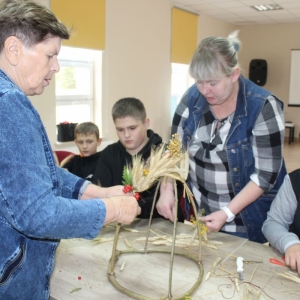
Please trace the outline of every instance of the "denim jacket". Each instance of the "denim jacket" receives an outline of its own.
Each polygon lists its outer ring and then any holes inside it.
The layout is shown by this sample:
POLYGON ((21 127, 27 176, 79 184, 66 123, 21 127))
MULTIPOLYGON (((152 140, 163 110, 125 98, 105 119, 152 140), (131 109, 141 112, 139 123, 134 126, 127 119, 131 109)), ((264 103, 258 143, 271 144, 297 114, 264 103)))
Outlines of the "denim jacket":
POLYGON ((78 200, 79 192, 85 181, 60 168, 56 167, 51 148, 45 129, 38 114, 27 97, 4 72, 0 70, 0 158, 0 299, 49 299, 49 281, 54 268, 55 252, 61 238, 74 238, 78 237, 92 239, 99 233, 105 219, 106 213, 105 205, 102 200, 84 201, 78 200))
MULTIPOLYGON (((231 176, 234 193, 236 195, 241 191, 250 180, 250 176, 254 171, 254 157, 251 144, 252 140, 252 130, 256 120, 267 98, 271 93, 254 84, 246 78, 239 77, 239 95, 236 109, 226 143, 225 147, 228 159, 230 176, 231 176)), ((283 162, 275 184, 271 190, 263 194, 255 201, 243 209, 240 214, 250 240, 262 243, 266 242, 261 230, 263 222, 265 221, 272 202, 286 175, 286 168, 283 160, 283 162)), ((183 125, 183 144, 186 148, 189 142, 198 125, 201 118, 204 106, 207 103, 205 98, 199 92, 195 83, 188 91, 188 98, 189 116, 183 125)), ((276 98, 282 109, 283 107, 282 102, 276 98)), ((189 206, 186 202, 187 213, 189 210, 189 206)))

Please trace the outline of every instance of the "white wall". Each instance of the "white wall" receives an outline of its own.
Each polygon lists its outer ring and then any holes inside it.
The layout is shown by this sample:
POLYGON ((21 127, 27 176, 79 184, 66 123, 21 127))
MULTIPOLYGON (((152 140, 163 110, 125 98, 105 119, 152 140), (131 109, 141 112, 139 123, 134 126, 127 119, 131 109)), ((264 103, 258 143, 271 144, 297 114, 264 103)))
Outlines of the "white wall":
MULTIPOLYGON (((47 87, 46 87, 42 95, 31 97, 29 97, 32 102, 34 106, 38 111, 44 124, 46 128, 47 133, 52 146, 54 146, 56 139, 56 107, 55 92, 54 75, 51 81, 51 84, 47 87)), ((45 5, 50 9, 50 0, 36 0, 45 5)))
MULTIPOLYGON (((150 127, 164 138, 168 137, 171 120, 170 115, 171 66, 170 61, 171 7, 170 0, 107 0, 106 5, 106 47, 103 57, 103 74, 102 121, 96 112, 97 123, 102 122, 102 131, 103 141, 118 140, 111 117, 111 108, 118 99, 131 96, 136 97, 143 101, 151 121, 150 127)), ((31 98, 33 103, 38 110, 45 125, 53 148, 59 149, 72 147, 70 143, 61 145, 56 143, 55 104, 55 86, 54 79, 42 95, 31 98)))
POLYGON ((219 20, 204 14, 200 14, 199 18, 198 19, 198 41, 199 41, 208 36, 216 36, 225 37, 227 36, 232 32, 237 29, 235 25, 226 22, 221 20, 219 20))
MULTIPOLYGON (((269 24, 242 26, 236 26, 213 18, 205 15, 201 14, 199 18, 198 38, 199 42, 203 38, 210 35, 214 35, 226 37, 230 33, 236 29, 240 30, 239 36, 241 40, 242 44, 239 54, 239 62, 243 71, 243 75, 249 79, 249 66, 252 59, 267 59, 268 67, 267 83, 263 87, 276 95, 284 104, 284 113, 286 121, 292 121, 295 125, 295 137, 298 137, 300 132, 300 121, 299 117, 300 111, 300 107, 288 107, 290 82, 291 58, 291 49, 300 49, 300 23, 284 24, 269 24)), ((290 131, 287 128, 286 135, 287 137, 290 131)), ((300 91, 299 96, 300 99, 300 91)))
MULTIPOLYGON (((168 136, 170 124, 170 97, 171 75, 170 53, 171 21, 171 5, 169 0, 106 0, 106 48, 103 58, 103 92, 102 107, 103 111, 102 120, 98 113, 97 123, 102 122, 103 126, 102 133, 105 142, 117 139, 111 116, 111 109, 114 103, 120 98, 130 96, 140 98, 144 103, 151 121, 151 128, 160 134, 165 140, 168 136)), ((245 72, 245 76, 248 77, 249 65, 252 58, 262 58, 267 60, 269 69, 267 83, 265 87, 274 93, 285 102, 285 112, 286 118, 296 123, 296 137, 298 134, 300 125, 299 116, 299 108, 287 108, 289 89, 290 63, 290 49, 300 48, 300 23, 290 24, 261 25, 237 27, 231 24, 218 20, 206 15, 202 14, 199 17, 198 40, 211 35, 226 36, 234 30, 241 29, 240 34, 242 46, 239 56, 241 65, 245 72)), ((44 95, 32 97, 33 103, 37 108, 46 127, 53 148, 61 148, 68 145, 60 146, 56 144, 55 103, 55 96, 54 81, 45 90, 44 95)), ((39 0, 45 3, 49 1, 39 0)))
POLYGON ((50 1, 52 0, 37 0, 37 2, 39 2, 43 4, 49 8, 50 6, 50 1))
POLYGON ((167 138, 171 119, 166 112, 170 111, 171 85, 170 45, 171 21, 171 12, 169 0, 148 0, 144 1, 134 0, 110 0, 106 2, 106 42, 103 65, 104 69, 103 78, 103 132, 104 138, 117 138, 114 127, 111 115, 111 109, 114 103, 121 98, 126 97, 135 97, 140 99, 144 104, 151 122, 150 127, 164 138, 167 138))
MULTIPOLYGON (((248 77, 250 60, 258 58, 261 59, 266 59, 268 64, 267 84, 263 87, 275 94, 278 98, 284 102, 284 113, 286 121, 291 121, 295 123, 295 137, 298 137, 300 129, 300 121, 299 117, 300 113, 300 107, 288 107, 290 82, 291 56, 291 49, 300 49, 300 23, 294 23, 290 24, 277 24, 271 25, 245 26, 241 28, 240 35, 243 43, 240 56, 240 61, 245 71, 246 77, 248 77)), ((286 137, 290 131, 286 129, 286 137)))

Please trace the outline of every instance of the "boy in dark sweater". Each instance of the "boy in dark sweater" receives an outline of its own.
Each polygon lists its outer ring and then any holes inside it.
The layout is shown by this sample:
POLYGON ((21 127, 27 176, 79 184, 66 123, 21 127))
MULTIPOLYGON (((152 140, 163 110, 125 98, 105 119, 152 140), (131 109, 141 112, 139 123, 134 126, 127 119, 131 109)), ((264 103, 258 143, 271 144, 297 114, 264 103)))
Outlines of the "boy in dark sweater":
POLYGON ((80 177, 93 182, 94 172, 96 168, 97 162, 100 156, 100 152, 97 152, 97 147, 99 147, 101 143, 102 139, 99 137, 100 135, 98 126, 91 122, 83 122, 85 123, 78 124, 75 129, 75 142, 80 152, 80 154, 72 157, 69 161, 61 166, 66 169, 70 172, 80 177))
MULTIPOLYGON (((124 98, 117 101, 112 108, 112 115, 115 125, 119 141, 108 146, 101 152, 101 156, 98 162, 93 181, 94 184, 99 184, 103 187, 109 187, 115 185, 122 185, 122 175, 124 166, 128 165, 132 165, 132 156, 140 154, 145 161, 149 158, 152 146, 159 146, 162 142, 162 138, 150 129, 149 130, 150 121, 147 117, 145 108, 142 102, 135 98, 124 98)), ((139 202, 142 212, 139 216, 141 218, 149 218, 153 201, 156 185, 139 195, 141 195, 139 202)), ((160 217, 155 208, 153 217, 160 217)), ((177 216, 180 221, 182 216, 177 216)))

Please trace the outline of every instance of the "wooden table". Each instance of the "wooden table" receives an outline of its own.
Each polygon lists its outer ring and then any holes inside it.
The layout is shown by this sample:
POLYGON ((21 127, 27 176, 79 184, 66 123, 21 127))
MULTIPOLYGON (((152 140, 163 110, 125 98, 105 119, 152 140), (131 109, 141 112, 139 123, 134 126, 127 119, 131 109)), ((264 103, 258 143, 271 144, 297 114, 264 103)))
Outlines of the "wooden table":
MULTIPOLYGON (((202 260, 204 268, 203 279, 200 286, 191 297, 195 300, 242 299, 246 288, 256 291, 261 291, 260 300, 265 299, 287 300, 299 299, 300 289, 300 284, 275 274, 289 271, 288 267, 283 267, 269 263, 269 258, 273 257, 280 259, 281 255, 271 247, 251 242, 245 239, 221 233, 213 233, 209 235, 209 240, 223 242, 214 249, 203 246, 202 251, 202 260), (239 292, 236 288, 234 282, 237 277, 236 257, 242 256, 246 261, 262 261, 262 263, 244 264, 244 281, 239 281, 239 292), (211 269, 213 264, 219 256, 221 258, 221 262, 209 279, 205 282, 206 275, 211 269)), ((80 239, 62 240, 57 252, 55 269, 51 281, 51 299, 65 300, 72 299, 85 299, 126 300, 132 298, 117 290, 110 282, 107 277, 108 265, 112 250, 113 241, 111 240, 115 234, 115 226, 105 226, 97 238, 109 239, 109 241, 101 243, 99 241, 80 239)), ((160 254, 137 254, 121 255, 115 266, 115 272, 118 282, 129 289, 157 300, 168 295, 168 286, 170 255, 158 253, 160 254), (122 271, 121 266, 125 267, 122 271)), ((191 288, 198 276, 199 270, 194 262, 179 256, 175 256, 173 272, 172 294, 174 298, 184 294, 191 288)), ((137 220, 133 224, 124 227, 135 229, 139 232, 121 231, 117 249, 127 249, 131 246, 138 249, 144 249, 144 243, 136 240, 140 237, 144 237, 148 224, 148 220, 137 220)), ((173 223, 162 219, 154 219, 150 228, 158 235, 171 235, 173 230, 173 223)), ((194 230, 191 226, 178 223, 177 234, 183 233, 192 234, 194 230)), ((164 249, 170 249, 170 246, 154 246, 150 242, 147 248, 164 249)), ((196 254, 198 247, 193 246, 182 250, 196 254)))

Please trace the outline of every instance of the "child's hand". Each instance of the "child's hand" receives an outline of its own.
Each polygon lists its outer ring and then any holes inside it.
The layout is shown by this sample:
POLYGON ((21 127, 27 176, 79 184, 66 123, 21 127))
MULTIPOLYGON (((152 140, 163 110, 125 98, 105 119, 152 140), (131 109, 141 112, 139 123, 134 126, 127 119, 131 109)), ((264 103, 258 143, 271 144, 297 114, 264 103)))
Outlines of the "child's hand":
POLYGON ((286 250, 285 257, 285 261, 286 265, 290 266, 292 270, 299 272, 298 273, 299 278, 300 276, 300 244, 296 244, 294 245, 293 245, 286 250))
POLYGON ((170 221, 174 222, 174 218, 175 202, 175 197, 173 191, 168 191, 161 195, 156 205, 157 210, 160 215, 165 218, 170 220, 170 221))

